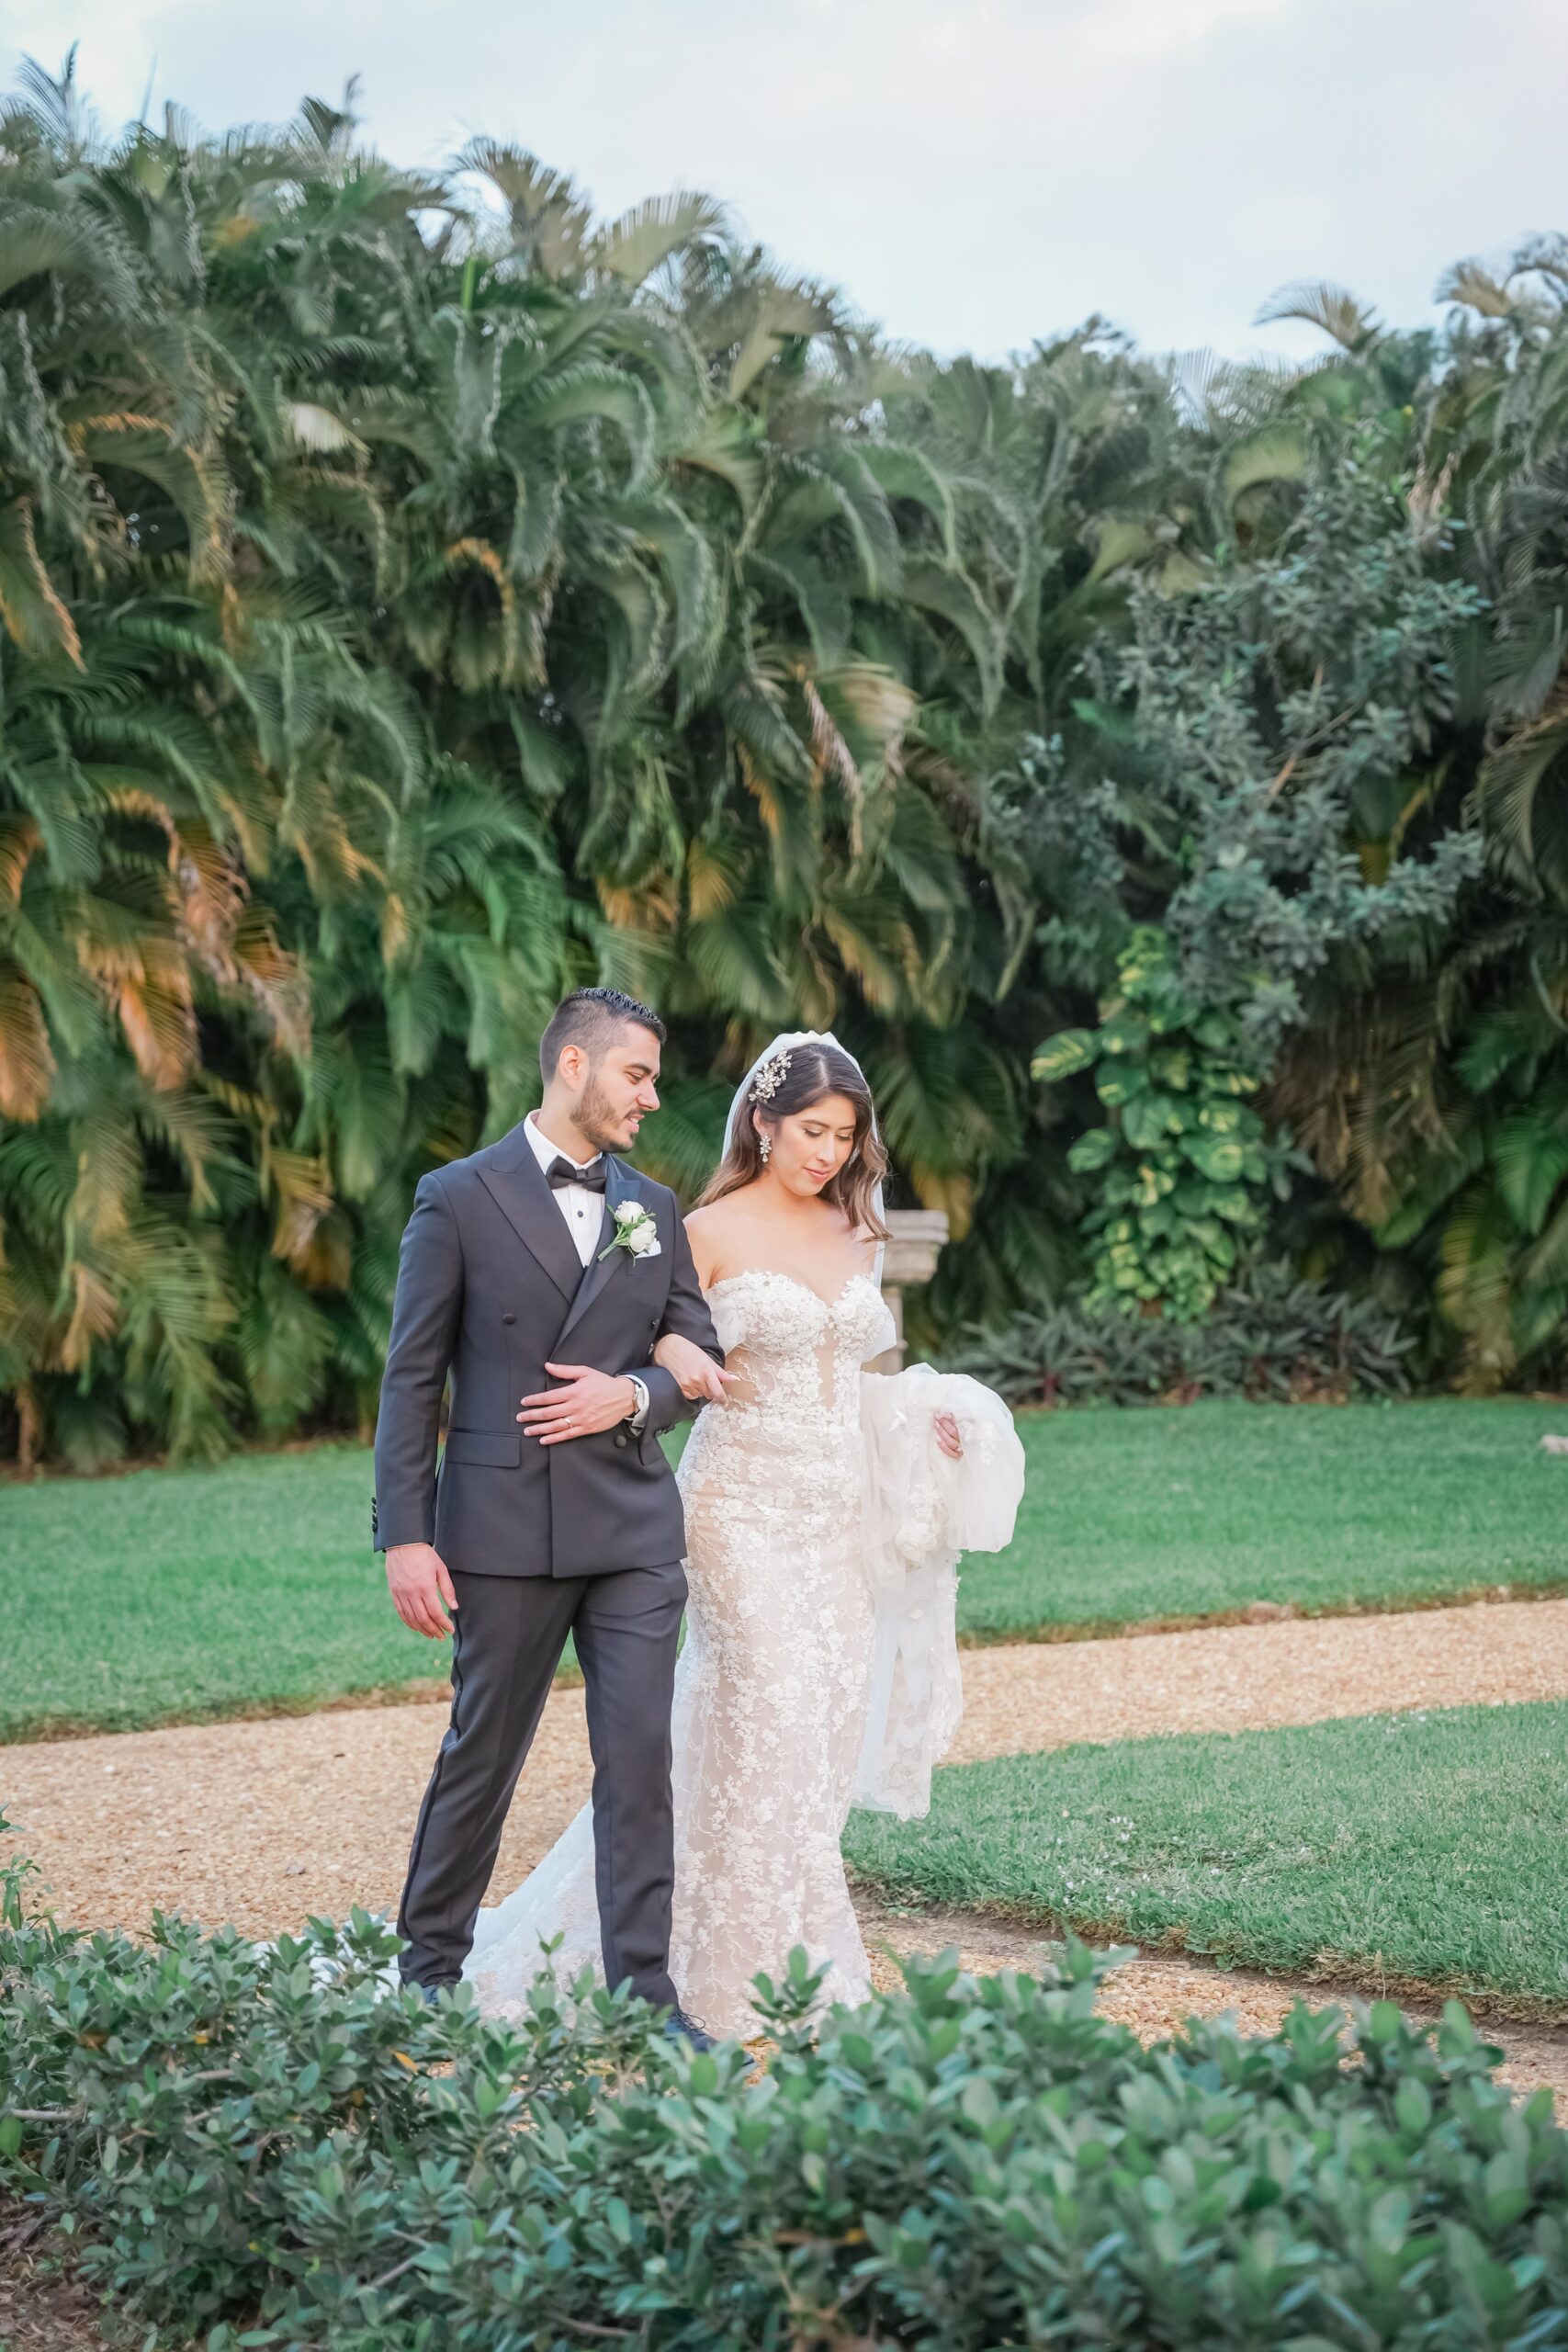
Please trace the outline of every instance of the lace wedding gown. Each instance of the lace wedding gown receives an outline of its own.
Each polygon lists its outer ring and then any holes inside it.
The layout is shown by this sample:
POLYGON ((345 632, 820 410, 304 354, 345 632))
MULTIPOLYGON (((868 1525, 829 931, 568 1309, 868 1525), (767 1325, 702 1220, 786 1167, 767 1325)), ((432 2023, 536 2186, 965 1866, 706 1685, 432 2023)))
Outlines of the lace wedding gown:
MULTIPOLYGON (((746 2039, 759 2031, 750 1982, 762 1969, 777 1977, 797 1943, 825 1970, 824 1999, 855 2003, 869 1992, 869 1968, 840 1860, 840 1838, 852 1801, 924 1811, 931 1763, 952 1738, 961 1703, 953 1611, 956 1540, 998 1549, 994 1524, 959 1527, 929 1427, 932 1410, 981 1398, 993 1411, 961 1409, 970 1518, 997 1519, 998 1451, 1010 1442, 1021 1490, 1021 1453, 1004 1406, 975 1385, 916 1372, 875 1380, 861 1368, 894 1341, 894 1321, 873 1278, 856 1274, 832 1303, 791 1275, 755 1269, 720 1279, 706 1295, 734 1381, 724 1404, 701 1412, 679 1468, 688 1541, 688 1635, 677 1668, 672 1722, 675 1864, 671 1971, 684 2007, 712 2032, 746 2039), (873 1470, 897 1481, 888 1498, 867 1487, 873 1470)), ((518 2007, 543 1965, 542 1940, 562 1938, 551 1965, 563 1985, 601 1959, 590 1809, 585 1806, 544 1860, 502 1904, 480 1912, 466 1974, 482 2007, 502 2013, 518 2007)), ((1015 1493, 998 1540, 1010 1536, 1015 1493)))

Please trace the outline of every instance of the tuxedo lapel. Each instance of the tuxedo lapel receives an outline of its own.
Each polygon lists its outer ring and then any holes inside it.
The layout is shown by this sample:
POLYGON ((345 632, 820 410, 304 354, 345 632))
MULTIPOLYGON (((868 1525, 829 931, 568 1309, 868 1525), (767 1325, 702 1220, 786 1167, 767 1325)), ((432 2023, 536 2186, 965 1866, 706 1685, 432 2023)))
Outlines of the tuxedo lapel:
POLYGON ((630 1262, 630 1252, 612 1249, 607 1256, 600 1254, 608 1250, 616 1230, 613 1216, 618 1204, 636 1196, 636 1181, 634 1173, 613 1156, 605 1156, 606 1186, 604 1215, 594 1251, 580 1276, 567 1320, 556 1343, 558 1353, 568 1334, 608 1283, 625 1271, 622 1261, 630 1262))
POLYGON ((477 1163, 479 1175, 513 1227, 569 1304, 573 1301, 584 1273, 559 1208, 520 1123, 477 1163))

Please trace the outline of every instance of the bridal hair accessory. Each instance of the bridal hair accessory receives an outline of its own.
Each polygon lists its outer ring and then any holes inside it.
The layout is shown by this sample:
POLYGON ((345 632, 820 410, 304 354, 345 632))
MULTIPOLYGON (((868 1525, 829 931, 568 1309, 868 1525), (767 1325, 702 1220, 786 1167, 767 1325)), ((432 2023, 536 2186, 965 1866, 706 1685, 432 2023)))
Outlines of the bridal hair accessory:
MULTIPOLYGON (((766 1107, 788 1069, 794 1050, 821 1045, 844 1052, 858 1070, 860 1065, 831 1031, 801 1030, 779 1034, 759 1057, 736 1091, 726 1125, 724 1148, 727 1156, 732 1148, 739 1130, 754 1106, 766 1107), (772 1080, 764 1092, 763 1080, 772 1080)), ((881 1286, 885 1245, 878 1243, 872 1280, 881 1286)), ((879 1183, 873 1197, 879 1217, 884 1214, 883 1189, 879 1183)), ((872 1134, 879 1135, 874 1109, 872 1118, 872 1134)))
POLYGON ((751 1088, 750 1100, 756 1103, 768 1103, 787 1075, 791 1062, 791 1053, 786 1050, 776 1054, 759 1068, 751 1088))

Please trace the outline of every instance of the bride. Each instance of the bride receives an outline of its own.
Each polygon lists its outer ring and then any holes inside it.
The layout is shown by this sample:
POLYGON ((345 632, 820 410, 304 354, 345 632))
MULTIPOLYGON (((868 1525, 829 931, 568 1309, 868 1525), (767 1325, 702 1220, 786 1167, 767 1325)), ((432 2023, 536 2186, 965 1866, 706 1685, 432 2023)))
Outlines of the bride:
MULTIPOLYGON (((1005 1545, 1022 1487, 1021 1450, 1004 1405, 976 1383, 918 1367, 891 1378, 862 1372, 895 1340, 894 1320, 881 1295, 883 1151, 864 1073, 831 1036, 806 1031, 776 1038, 737 1091, 722 1159, 687 1225, 699 1275, 728 1358, 726 1401, 702 1411, 679 1468, 689 1550, 687 1640, 677 1668, 671 1730, 676 1861, 670 1968, 686 2012, 713 2033, 747 2039, 759 2031, 750 1982, 761 1970, 779 1975, 796 1944, 825 1972, 824 1999, 854 2003, 870 1991, 869 1967, 840 1859, 840 1838, 852 1802, 908 1815, 928 1809, 931 1765, 950 1745, 962 1706, 953 1614, 957 1551, 1005 1545)), ((586 1805, 548 1855, 504 1903, 480 1912, 466 1973, 483 2008, 515 2009, 541 1969, 543 1940, 561 1939, 552 1966, 564 1984, 600 1958, 592 1827, 586 1805)), ((673 1336, 656 1351, 690 1395, 712 1361, 673 1336)))

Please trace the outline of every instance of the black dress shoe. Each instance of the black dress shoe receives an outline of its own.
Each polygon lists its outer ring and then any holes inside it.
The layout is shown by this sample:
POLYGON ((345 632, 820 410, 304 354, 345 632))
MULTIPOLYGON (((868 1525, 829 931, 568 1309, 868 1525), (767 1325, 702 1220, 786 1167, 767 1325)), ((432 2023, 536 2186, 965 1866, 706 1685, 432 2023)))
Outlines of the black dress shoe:
POLYGON ((663 2032, 668 2041, 683 2041, 696 2052, 711 2052, 719 2046, 718 2038, 710 2034, 699 2022, 689 2016, 678 2004, 664 2022, 663 2032))

